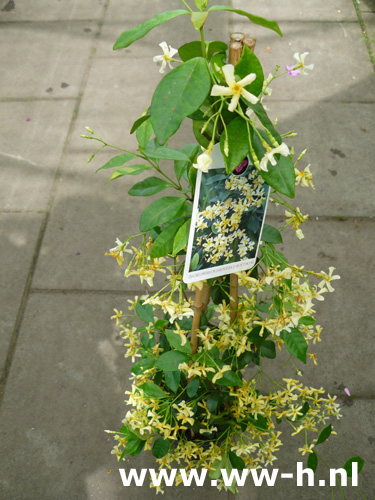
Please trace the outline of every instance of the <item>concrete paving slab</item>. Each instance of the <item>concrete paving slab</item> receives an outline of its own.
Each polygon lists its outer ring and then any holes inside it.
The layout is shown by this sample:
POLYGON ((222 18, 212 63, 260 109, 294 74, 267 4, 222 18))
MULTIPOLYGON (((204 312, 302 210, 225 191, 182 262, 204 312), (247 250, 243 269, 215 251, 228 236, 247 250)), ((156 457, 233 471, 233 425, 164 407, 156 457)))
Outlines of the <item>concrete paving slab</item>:
POLYGON ((272 73, 278 64, 283 72, 287 65, 292 65, 296 62, 293 56, 296 52, 310 52, 304 63, 316 65, 309 75, 304 77, 300 75, 296 77, 289 76, 281 78, 273 85, 278 87, 278 97, 282 93, 283 99, 289 101, 304 100, 320 100, 338 102, 373 102, 375 98, 374 74, 360 25, 356 23, 282 22, 280 26, 284 34, 283 39, 269 30, 250 24, 236 21, 232 24, 231 31, 237 31, 248 32, 258 40, 255 51, 264 68, 265 74, 272 73))
MULTIPOLYGON (((147 480, 143 488, 132 486, 125 490, 121 482, 116 459, 110 453, 113 442, 111 436, 104 433, 104 429, 118 430, 126 410, 124 391, 130 389, 129 381, 131 362, 123 357, 123 342, 109 319, 119 296, 99 294, 33 294, 29 301, 1 412, 2 453, 0 458, 3 473, 0 482, 0 496, 9 500, 44 499, 51 498, 51 491, 55 500, 73 499, 116 500, 124 496, 137 500, 156 497, 147 480)), ((155 467, 152 456, 148 454, 128 459, 122 467, 155 467)), ((191 498, 193 493, 190 488, 179 488, 174 497, 183 500, 191 498)), ((215 488, 207 488, 206 499, 227 498, 227 494, 219 494, 215 488)), ((202 493, 202 489, 195 492, 202 493)))
POLYGON ((32 2, 32 3, 27 0, 0 0, 0 21, 4 22, 25 21, 43 21, 66 20, 86 20, 99 19, 102 13, 104 4, 104 0, 85 0, 85 2, 78 0, 66 0, 63 2, 59 0, 32 2))
MULTIPOLYGON (((286 141, 290 147, 294 146, 296 153, 295 160, 306 147, 308 152, 298 166, 301 171, 310 163, 315 189, 296 187, 296 197, 291 205, 300 207, 302 213, 313 215, 350 216, 358 217, 362 215, 375 216, 375 207, 372 187, 373 173, 373 160, 375 152, 375 145, 371 138, 375 124, 375 104, 354 103, 300 102, 273 102, 268 103, 270 119, 278 119, 278 130, 283 133, 294 129, 298 136, 286 141)), ((276 79, 274 87, 275 98, 282 97, 282 93, 278 92, 276 79)), ((280 209, 270 206, 269 213, 280 213, 280 209)))
POLYGON ((356 0, 358 6, 360 11, 363 12, 375 13, 375 0, 356 0))
POLYGON ((0 213, 0 245, 1 277, 0 300, 2 313, 0 319, 0 328, 1 332, 0 341, 0 371, 2 371, 9 347, 9 343, 11 338, 18 312, 26 281, 30 268, 37 238, 39 233, 40 226, 43 218, 43 214, 37 213, 20 214, 18 213, 0 213))
MULTIPOLYGON (((330 265, 335 268, 334 274, 340 275, 341 279, 333 282, 334 293, 325 295, 325 300, 316 304, 316 321, 323 329, 320 343, 310 344, 308 352, 317 354, 318 363, 316 367, 310 359, 305 365, 297 360, 298 368, 304 373, 304 378, 314 387, 323 386, 328 392, 344 396, 344 388, 348 387, 352 395, 360 397, 367 395, 375 396, 374 385, 375 369, 373 361, 375 354, 372 341, 373 333, 374 311, 368 306, 375 301, 375 293, 371 277, 374 273, 373 250, 375 242, 375 220, 351 218, 347 220, 316 220, 306 223, 303 229, 305 236, 304 240, 298 240, 292 230, 285 230, 283 234, 284 244, 278 248, 284 253, 291 265, 303 265, 309 270, 328 272, 330 265)), ((282 369, 284 377, 296 376, 295 369, 290 365, 285 368, 281 368, 288 357, 285 353, 279 353, 277 362, 265 359, 264 370, 272 376, 279 377, 282 369)), ((270 218, 268 223, 277 226, 276 219, 270 218)))
POLYGON ((368 39, 371 45, 372 50, 374 53, 375 47, 375 9, 374 12, 370 13, 366 13, 366 12, 362 13, 361 16, 365 24, 366 35, 368 36, 368 39))
MULTIPOLYGON (((302 462, 306 468, 307 455, 303 456, 297 449, 304 446, 304 436, 290 436, 290 428, 280 427, 283 432, 281 439, 284 444, 280 450, 278 460, 273 463, 273 468, 279 468, 277 480, 273 487, 264 485, 257 487, 253 485, 249 476, 245 485, 235 497, 239 500, 269 500, 270 497, 283 499, 301 498, 308 500, 339 498, 343 498, 337 485, 334 489, 334 497, 331 492, 328 468, 337 469, 341 468, 350 457, 359 456, 365 460, 365 465, 359 476, 358 487, 368 500, 373 499, 375 492, 373 478, 374 466, 375 462, 373 457, 374 435, 372 412, 375 410, 374 401, 352 400, 342 408, 342 419, 333 423, 337 436, 332 435, 326 442, 316 447, 316 451, 322 458, 319 463, 314 482, 314 486, 307 486, 307 473, 303 478, 304 486, 296 486, 296 480, 297 462, 302 462), (294 478, 282 478, 281 474, 294 473, 294 478), (319 486, 319 480, 325 480, 325 486, 319 486), (327 468, 323 463, 323 459, 329 464, 327 468)), ((350 478, 348 478, 348 487, 342 487, 346 498, 353 500, 358 500, 362 498, 356 489, 352 487, 350 478)), ((272 473, 270 465, 267 469, 272 473)))
POLYGON ((71 100, 57 101, 0 102, 0 109, 2 122, 8 125, 2 129, 0 160, 2 174, 0 188, 1 208, 8 210, 45 210, 55 173, 59 163, 73 114, 75 102, 71 100))
POLYGON ((332 0, 329 2, 322 0, 316 0, 312 3, 307 0, 290 0, 281 4, 278 0, 270 0, 265 3, 261 0, 233 0, 233 7, 247 11, 265 18, 272 19, 278 21, 306 20, 325 21, 336 21, 357 20, 356 13, 351 0, 332 0))
POLYGON ((3 73, 0 86, 0 98, 41 98, 54 97, 65 98, 78 97, 80 87, 92 45, 96 27, 93 23, 88 22, 68 23, 9 23, 2 26, 0 38, 0 56, 4 66, 12 69, 3 73))

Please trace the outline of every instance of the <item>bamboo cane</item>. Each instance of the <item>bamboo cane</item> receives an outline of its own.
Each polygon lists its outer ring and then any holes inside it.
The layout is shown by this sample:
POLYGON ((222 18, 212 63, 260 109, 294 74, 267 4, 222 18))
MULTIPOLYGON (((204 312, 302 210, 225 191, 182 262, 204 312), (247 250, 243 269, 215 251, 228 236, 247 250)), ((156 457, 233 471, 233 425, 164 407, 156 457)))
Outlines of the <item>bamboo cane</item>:
POLYGON ((202 310, 204 290, 205 286, 205 282, 204 281, 201 289, 197 288, 195 293, 194 306, 194 314, 192 323, 192 327, 191 344, 193 354, 195 354, 197 350, 198 344, 197 330, 199 329, 200 323, 200 319, 202 310))

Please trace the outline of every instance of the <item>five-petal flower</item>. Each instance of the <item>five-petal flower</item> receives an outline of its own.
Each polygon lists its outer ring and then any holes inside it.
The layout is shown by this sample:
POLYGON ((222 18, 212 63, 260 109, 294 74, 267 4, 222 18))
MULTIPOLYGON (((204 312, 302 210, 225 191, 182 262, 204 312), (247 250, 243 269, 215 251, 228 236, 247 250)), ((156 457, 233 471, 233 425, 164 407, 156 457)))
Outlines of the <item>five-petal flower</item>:
POLYGON ((159 71, 160 73, 164 73, 165 71, 166 66, 168 63, 169 68, 173 70, 171 63, 173 57, 178 51, 170 46, 168 49, 168 44, 164 41, 159 44, 163 51, 163 55, 158 55, 153 58, 153 62, 161 62, 161 67, 159 71))
POLYGON ((272 163, 270 164, 274 166, 275 166, 277 162, 276 161, 274 157, 275 154, 280 154, 285 157, 289 155, 290 152, 288 146, 284 143, 282 143, 282 144, 275 148, 271 150, 266 152, 264 156, 260 162, 260 169, 267 172, 268 170, 268 162, 272 163))
POLYGON ((232 112, 237 106, 241 96, 252 104, 256 104, 259 99, 244 88, 249 85, 256 79, 256 73, 251 73, 244 78, 237 82, 234 75, 234 66, 231 64, 227 64, 222 67, 227 87, 214 84, 211 91, 211 96, 233 96, 227 109, 232 112))

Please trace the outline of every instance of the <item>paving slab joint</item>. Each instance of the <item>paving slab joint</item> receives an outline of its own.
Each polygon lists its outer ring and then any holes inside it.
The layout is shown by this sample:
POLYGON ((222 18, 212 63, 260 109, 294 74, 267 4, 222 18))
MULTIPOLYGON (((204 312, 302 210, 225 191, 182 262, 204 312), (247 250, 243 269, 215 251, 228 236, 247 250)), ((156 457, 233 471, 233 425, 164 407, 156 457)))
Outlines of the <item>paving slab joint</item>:
POLYGON ((358 21, 362 30, 363 35, 364 39, 369 55, 370 60, 373 67, 373 71, 375 72, 375 56, 370 39, 367 33, 366 26, 359 5, 356 0, 352 0, 357 15, 358 21))

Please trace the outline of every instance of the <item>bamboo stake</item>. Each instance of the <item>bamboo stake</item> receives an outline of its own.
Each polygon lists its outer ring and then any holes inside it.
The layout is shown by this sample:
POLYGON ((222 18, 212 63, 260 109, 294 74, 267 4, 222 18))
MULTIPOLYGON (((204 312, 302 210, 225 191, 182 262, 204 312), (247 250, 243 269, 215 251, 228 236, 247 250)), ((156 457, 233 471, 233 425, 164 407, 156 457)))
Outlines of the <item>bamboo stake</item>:
POLYGON ((242 54, 243 46, 242 42, 232 41, 229 45, 229 63, 235 66, 238 62, 242 54))
POLYGON ((245 35, 243 39, 243 44, 247 46, 252 52, 254 52, 257 39, 250 37, 250 35, 245 35))
POLYGON ((193 354, 195 354, 197 350, 198 344, 197 330, 199 329, 200 323, 200 319, 202 310, 204 290, 205 286, 205 282, 204 281, 202 289, 197 288, 195 293, 194 306, 194 313, 192 325, 191 345, 193 354))
POLYGON ((205 284, 203 295, 202 306, 202 312, 205 313, 207 309, 210 299, 211 290, 212 286, 207 284, 205 284))

